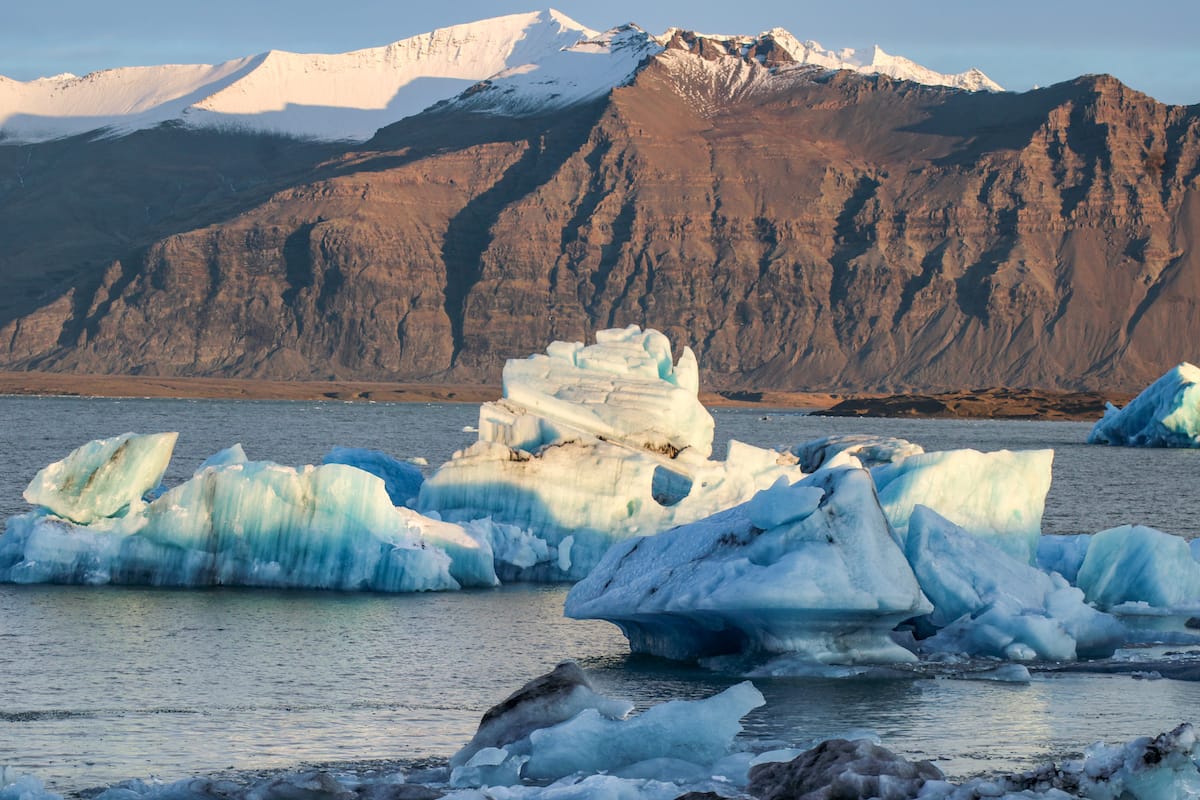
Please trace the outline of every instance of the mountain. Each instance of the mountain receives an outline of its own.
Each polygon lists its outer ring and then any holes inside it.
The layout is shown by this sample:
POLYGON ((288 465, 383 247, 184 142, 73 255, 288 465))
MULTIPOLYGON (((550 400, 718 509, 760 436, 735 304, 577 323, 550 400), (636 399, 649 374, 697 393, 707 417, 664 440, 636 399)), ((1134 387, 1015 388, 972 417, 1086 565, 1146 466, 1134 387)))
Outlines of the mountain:
POLYGON ((1089 76, 1024 94, 979 92, 803 63, 796 45, 777 31, 755 37, 714 37, 678 30, 658 38, 628 25, 540 52, 354 144, 174 124, 106 137, 82 136, 0 150, 0 368, 143 374, 494 381, 505 358, 541 350, 550 339, 587 339, 596 328, 635 323, 656 327, 696 349, 707 386, 792 389, 948 389, 988 385, 1135 390, 1192 354, 1200 329, 1200 107, 1165 106, 1107 76, 1089 76), (583 70, 589 48, 600 68, 583 70))
MULTIPOLYGON (((643 60, 684 39, 676 28, 654 38, 631 24, 599 34, 554 10, 499 17, 441 29, 380 47, 333 55, 272 51, 215 65, 172 65, 105 70, 82 77, 66 74, 21 83, 0 76, 0 141, 11 143, 39 142, 88 133, 117 136, 171 122, 191 127, 271 133, 332 141, 369 139, 376 130, 474 88, 468 95, 500 85, 502 92, 484 92, 499 101, 492 110, 502 113, 536 113, 590 99, 628 81, 643 60)), ((789 63, 884 74, 928 84, 997 91, 1001 88, 977 70, 959 75, 945 75, 875 49, 868 61, 851 51, 826 52, 813 42, 802 43, 780 28, 757 38, 774 41, 777 53, 786 51, 789 63)), ((755 38, 727 37, 718 47, 752 49, 755 38)))

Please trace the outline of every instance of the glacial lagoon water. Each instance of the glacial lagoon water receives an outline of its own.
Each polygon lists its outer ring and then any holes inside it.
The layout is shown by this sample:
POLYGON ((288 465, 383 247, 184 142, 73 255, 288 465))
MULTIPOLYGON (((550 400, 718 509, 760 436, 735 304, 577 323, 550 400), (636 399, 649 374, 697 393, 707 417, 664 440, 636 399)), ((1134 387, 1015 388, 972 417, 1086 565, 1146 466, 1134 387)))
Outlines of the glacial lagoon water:
MULTIPOLYGON (((311 763, 361 763, 447 757, 469 738, 483 710, 565 657, 579 660, 603 691, 646 705, 673 697, 705 697, 740 678, 628 654, 624 639, 611 625, 562 619, 563 587, 508 587, 488 591, 398 596, 234 590, 191 591, 0 585, 0 765, 35 774, 57 791, 77 791, 135 777, 171 780, 196 775, 283 769, 311 763)), ((1095 740, 1122 741, 1200 718, 1200 684, 1139 675, 1039 674, 1027 685, 942 677, 837 680, 806 678, 758 679, 768 704, 746 718, 745 745, 758 750, 869 730, 903 755, 933 758, 952 776, 1019 768, 1074 753, 1095 740)), ((333 445, 375 447, 399 457, 424 457, 432 468, 473 439, 476 406, 24 398, 1 398, 0 515, 27 510, 19 495, 35 471, 88 439, 130 431, 181 431, 168 482, 182 480, 210 453, 239 441, 251 456, 293 464, 314 463, 333 445)), ((718 443, 732 437, 774 447, 834 433, 887 433, 934 448, 1055 448, 1057 460, 1043 528, 1054 533, 1088 532, 1135 521, 1194 538, 1200 535, 1200 452, 1086 447, 1086 423, 836 419, 757 410, 716 410, 718 443)))

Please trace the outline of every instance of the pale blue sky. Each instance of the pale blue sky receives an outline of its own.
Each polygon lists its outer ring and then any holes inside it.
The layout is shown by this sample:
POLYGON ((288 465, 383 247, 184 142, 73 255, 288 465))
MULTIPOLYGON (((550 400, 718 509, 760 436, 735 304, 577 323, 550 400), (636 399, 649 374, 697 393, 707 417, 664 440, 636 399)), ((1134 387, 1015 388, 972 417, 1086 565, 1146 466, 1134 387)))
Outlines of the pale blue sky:
MULTIPOLYGON (((1091 0, 1008 0, 1004 3, 963 0, 812 2, 805 0, 726 0, 722 2, 658 2, 558 0, 553 6, 591 28, 605 28, 632 21, 657 34, 670 25, 718 33, 755 33, 778 25, 831 48, 875 44, 946 73, 977 66, 1008 88, 1020 91, 1094 72, 1107 72, 1167 103, 1200 103, 1200 3, 1193 0, 1091 0)), ((163 0, 4 0, 0 8, 0 74, 23 80, 63 72, 83 73, 116 66, 168 63, 214 63, 275 48, 303 52, 338 52, 384 44, 443 25, 547 7, 520 0, 465 0, 419 5, 397 0, 204 0, 188 3, 163 0)))

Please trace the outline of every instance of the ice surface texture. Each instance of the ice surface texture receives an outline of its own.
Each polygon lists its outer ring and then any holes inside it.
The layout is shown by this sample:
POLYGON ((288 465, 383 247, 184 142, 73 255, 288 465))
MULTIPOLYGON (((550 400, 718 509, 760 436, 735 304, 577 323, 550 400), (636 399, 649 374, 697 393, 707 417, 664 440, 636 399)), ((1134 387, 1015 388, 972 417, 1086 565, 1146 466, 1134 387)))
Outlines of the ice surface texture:
POLYGON ((633 539, 613 547, 590 575, 571 590, 564 610, 568 617, 606 619, 618 625, 630 640, 631 650, 680 659, 746 652, 801 652, 818 661, 837 663, 911 661, 912 654, 892 642, 888 632, 900 621, 931 610, 878 504, 869 474, 862 469, 822 470, 794 486, 779 485, 734 508, 704 520, 651 537, 633 539))
POLYGON ((1088 443, 1146 447, 1200 447, 1200 368, 1185 362, 1169 371, 1143 391, 1122 410, 1109 403, 1104 415, 1094 426, 1088 438, 1088 443))
POLYGON ((40 470, 24 492, 24 498, 32 505, 44 507, 60 517, 82 524, 116 515, 126 509, 139 504, 144 494, 158 485, 169 463, 178 434, 168 433, 145 435, 127 433, 115 437, 92 441, 74 450, 65 458, 40 470))

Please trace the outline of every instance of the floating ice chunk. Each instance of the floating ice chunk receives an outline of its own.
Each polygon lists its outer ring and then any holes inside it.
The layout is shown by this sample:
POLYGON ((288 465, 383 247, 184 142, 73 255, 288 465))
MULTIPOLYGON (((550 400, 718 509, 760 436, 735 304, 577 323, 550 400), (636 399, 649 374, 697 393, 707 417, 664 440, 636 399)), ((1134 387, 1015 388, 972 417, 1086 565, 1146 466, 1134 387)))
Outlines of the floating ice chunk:
POLYGON ((1195 560, 1200 561, 1200 538, 1191 540, 1190 544, 1190 548, 1192 555, 1195 560))
POLYGON ((208 468, 216 468, 247 463, 249 460, 241 444, 237 443, 216 453, 201 463, 195 472, 197 474, 208 468))
POLYGON ((1095 424, 1088 438, 1088 443, 1148 447, 1200 447, 1200 368, 1185 362, 1166 373, 1144 390, 1122 410, 1109 403, 1103 417, 1095 424))
POLYGON ((898 463, 881 466, 871 471, 878 490, 879 500, 888 518, 903 540, 912 510, 916 504, 925 505, 974 535, 986 538, 1002 550, 1030 564, 1035 563, 1045 499, 1051 480, 1052 450, 982 452, 965 449, 913 455, 898 463))
POLYGON ((497 584, 489 523, 479 522, 468 529, 392 506, 381 479, 353 467, 336 465, 295 469, 264 461, 206 469, 135 512, 83 526, 41 511, 12 518, 0 540, 0 580, 30 582, 146 584, 180 586, 232 585, 389 591, 422 591, 497 584))
POLYGON ((750 682, 738 684, 713 697, 694 701, 668 701, 630 718, 623 718, 632 705, 595 695, 575 665, 562 665, 552 673, 535 680, 486 714, 473 742, 453 757, 452 786, 508 785, 517 780, 550 781, 573 775, 616 772, 633 777, 657 776, 661 781, 663 769, 676 776, 697 777, 727 755, 733 738, 742 730, 739 719, 765 701, 750 682))
POLYGON ((139 506, 144 494, 158 485, 168 465, 178 434, 173 432, 148 435, 129 433, 106 439, 94 440, 72 451, 67 457, 44 468, 37 474, 22 495, 30 504, 48 509, 56 515, 82 524, 117 515, 125 510, 139 506))
POLYGON ((585 674, 575 662, 562 662, 551 672, 534 679, 485 713, 473 739, 450 759, 451 768, 465 765, 483 751, 489 749, 503 755, 489 765, 481 758, 475 765, 496 766, 508 755, 499 748, 527 737, 536 729, 549 727, 566 721, 587 709, 593 709, 609 719, 623 719, 633 710, 633 704, 626 701, 613 699, 597 694, 585 674))
POLYGON ((808 515, 767 530, 754 525, 747 503, 701 521, 653 536, 631 540, 614 546, 592 572, 569 593, 564 611, 568 617, 607 619, 622 628, 633 650, 682 660, 740 652, 801 652, 816 661, 831 663, 881 663, 914 660, 911 653, 892 642, 888 632, 901 620, 930 610, 878 504, 869 474, 862 470, 821 471, 800 484, 824 492, 816 509, 810 511, 811 495, 795 492, 808 515))
POLYGON ((1020 660, 1041 659, 1068 660, 1111 655, 1123 638, 1124 628, 1115 619, 1086 605, 1082 591, 1070 586, 1060 575, 1047 574, 999 550, 991 542, 975 537, 919 504, 912 512, 905 552, 922 588, 934 607, 928 621, 941 631, 924 645, 932 649, 1020 660))
POLYGON ((1074 584, 1080 567, 1086 555, 1091 538, 1091 534, 1076 534, 1072 535, 1043 535, 1039 541, 1037 555, 1037 565, 1046 572, 1056 572, 1061 575, 1069 582, 1074 584))
POLYGON ((860 434, 834 435, 805 442, 792 448, 790 452, 798 458, 800 466, 807 474, 834 463, 836 458, 844 455, 853 456, 862 467, 869 468, 902 461, 910 456, 925 452, 921 446, 900 438, 860 434))
POLYGON ((322 460, 322 464, 341 464, 356 467, 382 479, 389 497, 394 505, 412 508, 419 493, 424 477, 420 470, 411 464, 400 461, 382 452, 368 449, 336 446, 322 460))
POLYGON ((1088 600, 1102 608, 1111 608, 1124 603, 1143 602, 1157 608, 1184 610, 1200 609, 1200 564, 1193 558, 1187 542, 1181 538, 1149 527, 1129 525, 1094 533, 1075 582, 1084 592, 1088 600))
POLYGON ((527 451, 587 434, 641 448, 673 453, 690 447, 705 457, 710 456, 714 421, 698 399, 698 365, 692 351, 685 347, 677 363, 672 364, 670 342, 658 331, 631 326, 623 329, 597 331, 597 343, 586 347, 579 343, 553 342, 545 354, 507 361, 503 373, 503 402, 483 404, 480 416, 480 439, 527 451))

